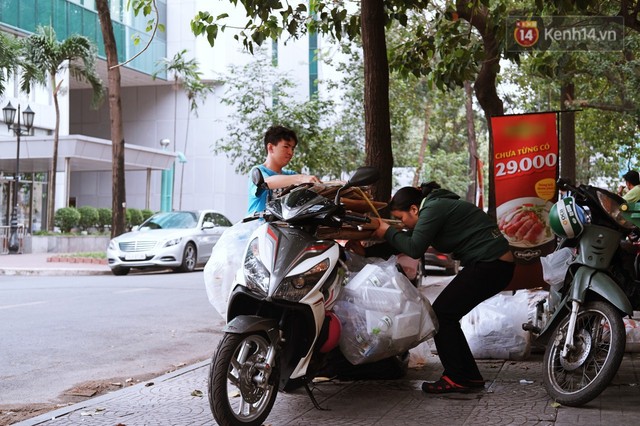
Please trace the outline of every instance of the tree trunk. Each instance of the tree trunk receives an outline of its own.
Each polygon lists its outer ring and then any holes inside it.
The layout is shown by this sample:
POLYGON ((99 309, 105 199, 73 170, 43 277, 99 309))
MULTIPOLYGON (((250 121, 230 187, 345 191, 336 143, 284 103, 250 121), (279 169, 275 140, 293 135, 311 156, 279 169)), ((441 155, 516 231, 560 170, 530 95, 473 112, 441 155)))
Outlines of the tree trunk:
MULTIPOLYGON (((53 99, 55 111, 55 122, 53 144, 52 166, 51 175, 49 180, 50 184, 49 190, 48 219, 47 227, 48 231, 53 231, 54 223, 55 208, 57 167, 59 140, 60 114, 58 97, 58 93, 61 83, 56 84, 55 73, 53 73, 51 79, 53 90, 53 99)), ((69 202, 65 202, 65 206, 67 206, 69 202)))
MULTIPOLYGON (((180 189, 179 206, 179 210, 182 210, 183 186, 184 188, 184 171, 186 162, 182 162, 181 165, 180 189)), ((184 146, 183 150, 183 154, 186 158, 187 150, 189 133, 190 115, 191 115, 189 110, 187 113, 187 115, 184 146)))
POLYGON ((107 59, 108 73, 108 90, 113 161, 112 166, 112 217, 111 236, 115 237, 125 232, 126 213, 125 215, 126 201, 124 155, 124 141, 122 120, 120 70, 118 66, 117 46, 115 40, 108 2, 107 0, 96 0, 96 4, 102 32, 107 59))
MULTIPOLYGON (((569 179, 572 183, 576 183, 576 164, 575 141, 575 113, 571 112, 561 112, 560 117, 560 176, 569 179)), ((567 110, 570 103, 575 97, 574 89, 574 83, 565 83, 561 89, 561 110, 567 110)))
POLYGON ((468 140, 469 144, 468 148, 469 152, 469 181, 466 199, 470 202, 476 204, 477 178, 477 143, 476 139, 474 118, 472 102, 473 90, 469 81, 464 81, 465 96, 466 116, 468 140))
POLYGON ((417 165, 413 181, 413 186, 416 187, 419 185, 425 153, 428 141, 428 136, 430 125, 430 120, 432 112, 432 107, 430 102, 428 102, 425 109, 425 113, 423 135, 420 148, 418 160, 418 165, 417 165))
POLYGON ((377 168, 382 176, 374 186, 373 193, 375 200, 386 202, 390 200, 392 181, 393 155, 391 145, 391 137, 389 107, 389 71, 385 38, 385 14, 383 0, 363 0, 361 4, 361 24, 364 64, 364 103, 366 164, 377 168))
POLYGON ((457 0, 456 9, 460 17, 469 22, 479 33, 483 41, 484 55, 484 60, 474 83, 474 88, 478 101, 484 112, 489 131, 489 196, 488 213, 495 218, 496 212, 495 189, 493 147, 493 142, 491 128, 491 117, 503 115, 504 111, 503 103, 497 93, 496 80, 500 67, 499 62, 502 55, 496 37, 496 29, 490 26, 486 18, 488 11, 481 6, 476 6, 472 3, 462 0, 457 0))

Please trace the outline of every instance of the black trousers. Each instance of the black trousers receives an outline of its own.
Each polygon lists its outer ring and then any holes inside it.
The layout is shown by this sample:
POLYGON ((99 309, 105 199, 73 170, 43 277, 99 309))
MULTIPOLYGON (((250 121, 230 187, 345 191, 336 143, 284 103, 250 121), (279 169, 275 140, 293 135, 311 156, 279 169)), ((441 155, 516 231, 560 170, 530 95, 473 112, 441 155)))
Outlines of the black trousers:
POLYGON ((469 380, 483 380, 460 325, 461 318, 483 301, 495 295, 505 289, 512 279, 515 267, 514 263, 497 260, 489 262, 480 262, 464 267, 442 292, 432 304, 439 323, 439 330, 434 338, 439 357, 444 369, 443 375, 447 375, 454 381, 461 384, 469 380))

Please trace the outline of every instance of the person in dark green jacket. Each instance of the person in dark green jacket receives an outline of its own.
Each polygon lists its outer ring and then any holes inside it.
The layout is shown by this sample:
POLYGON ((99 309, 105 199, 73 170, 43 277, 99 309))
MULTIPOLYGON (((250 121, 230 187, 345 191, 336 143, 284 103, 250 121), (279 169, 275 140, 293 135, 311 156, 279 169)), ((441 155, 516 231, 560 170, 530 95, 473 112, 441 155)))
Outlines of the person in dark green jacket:
POLYGON ((439 321, 439 330, 434 338, 439 357, 444 368, 442 376, 437 382, 424 382, 421 389, 427 393, 462 392, 484 388, 484 380, 478 368, 460 325, 461 318, 483 301, 495 295, 506 288, 513 277, 514 265, 508 242, 499 230, 495 220, 473 204, 460 199, 456 194, 441 188, 436 182, 421 185, 420 189, 413 187, 404 187, 397 191, 390 203, 391 214, 402 222, 409 232, 400 231, 381 220, 374 236, 385 240, 395 249, 414 258, 420 258, 430 245, 440 252, 452 253, 455 258, 460 260, 463 268, 434 301, 433 308, 439 321))

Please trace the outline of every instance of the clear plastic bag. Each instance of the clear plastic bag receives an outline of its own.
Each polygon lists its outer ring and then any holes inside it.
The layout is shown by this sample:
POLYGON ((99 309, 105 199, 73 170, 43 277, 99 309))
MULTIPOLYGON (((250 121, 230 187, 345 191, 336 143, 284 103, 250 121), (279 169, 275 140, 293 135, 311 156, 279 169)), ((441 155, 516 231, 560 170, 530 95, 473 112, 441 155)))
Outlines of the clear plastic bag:
POLYGON ((243 254, 249 239, 254 230, 258 228, 262 222, 258 220, 247 222, 240 222, 234 225, 223 233, 213 249, 210 257, 204 269, 204 280, 208 298, 210 302, 221 316, 226 319, 227 304, 232 287, 236 274, 242 266, 243 254))
POLYGON ((573 251, 571 248, 565 247, 540 258, 543 271, 543 280, 553 287, 561 285, 564 282, 565 276, 569 266, 573 260, 573 251))
POLYGON ((538 292, 527 290, 521 290, 513 294, 500 293, 486 300, 477 306, 461 319, 461 326, 474 357, 480 359, 497 359, 520 360, 526 359, 530 355, 532 341, 531 333, 522 329, 522 324, 529 322, 535 310, 537 302, 546 298, 548 291, 538 292))
POLYGON ((334 306, 334 311, 341 321, 342 327, 340 346, 342 352, 349 362, 355 365, 373 362, 392 356, 401 354, 433 336, 437 330, 437 320, 429 302, 410 282, 407 277, 396 269, 396 258, 392 257, 386 261, 378 259, 366 265, 348 281, 334 306))

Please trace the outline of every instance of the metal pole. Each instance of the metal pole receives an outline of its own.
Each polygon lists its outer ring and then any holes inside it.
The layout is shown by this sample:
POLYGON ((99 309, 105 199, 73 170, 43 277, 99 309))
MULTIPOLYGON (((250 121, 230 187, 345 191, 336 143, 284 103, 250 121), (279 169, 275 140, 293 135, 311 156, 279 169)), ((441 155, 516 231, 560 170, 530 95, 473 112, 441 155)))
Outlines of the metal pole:
POLYGON ((18 103, 17 118, 17 127, 12 127, 17 138, 16 169, 14 176, 14 188, 12 202, 12 210, 10 222, 10 235, 8 245, 10 255, 11 254, 16 254, 19 250, 19 240, 17 232, 18 228, 18 220, 17 216, 18 212, 18 187, 19 171, 20 149, 21 123, 20 120, 20 106, 18 103))

